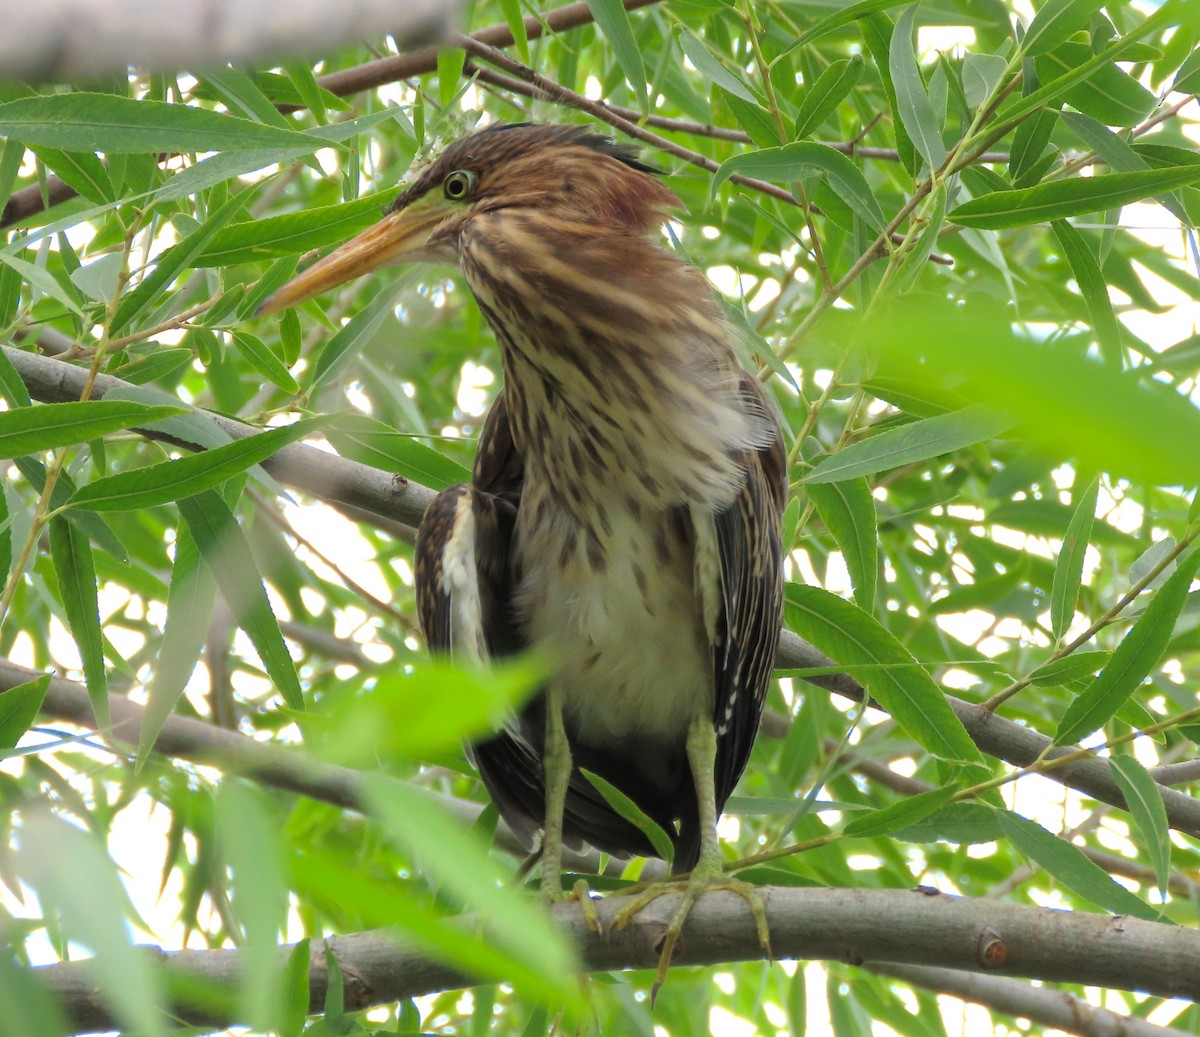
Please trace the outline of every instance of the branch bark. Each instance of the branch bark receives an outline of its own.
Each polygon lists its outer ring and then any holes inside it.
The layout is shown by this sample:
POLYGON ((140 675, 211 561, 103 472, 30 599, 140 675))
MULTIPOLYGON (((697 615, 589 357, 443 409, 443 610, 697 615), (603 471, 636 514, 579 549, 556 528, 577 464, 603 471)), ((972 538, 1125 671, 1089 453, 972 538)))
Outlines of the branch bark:
MULTIPOLYGON (((959 898, 928 889, 892 890, 761 887, 774 949, 780 959, 832 960, 854 964, 898 963, 1148 992, 1159 996, 1200 998, 1200 934, 1188 928, 1132 919, 959 898)), ((331 937, 314 945, 309 974, 310 1012, 322 1011, 327 987, 323 948, 332 950, 344 978, 345 1008, 356 1010, 478 982, 422 955, 389 931, 377 930, 331 937)), ((589 933, 578 904, 551 907, 552 915, 576 943, 585 970, 608 971, 654 967, 658 956, 656 946, 677 905, 679 895, 665 895, 634 916, 627 928, 615 932, 613 922, 622 898, 609 896, 595 903, 604 934, 589 933)), ((754 922, 744 899, 728 890, 704 895, 686 920, 677 965, 702 965, 763 959, 754 922)), ((86 960, 43 967, 33 971, 81 1033, 113 1029, 115 1023, 86 960)), ((242 960, 239 951, 221 949, 160 954, 164 966, 187 977, 216 981, 223 989, 236 989, 242 960)), ((229 1013, 176 1002, 170 1009, 181 1021, 222 1028, 239 1022, 229 1013)), ((462 924, 473 931, 479 920, 464 917, 462 924)))
MULTIPOLYGON (((383 520, 415 527, 434 491, 407 480, 302 444, 291 444, 263 464, 278 481, 316 496, 342 510, 351 509, 353 517, 378 516, 383 520)), ((950 704, 981 751, 1016 766, 1028 766, 1051 746, 1051 739, 975 704, 947 695, 950 704)), ((87 372, 71 364, 4 345, 4 350, 33 397, 44 402, 78 400, 87 372)), ((1106 762, 1096 756, 1076 760, 1046 772, 1046 776, 1096 799, 1126 809, 1125 799, 1106 762)), ((782 631, 776 665, 780 669, 830 669, 838 665, 786 628, 782 631)), ((1171 828, 1200 839, 1200 802, 1172 788, 1160 786, 1171 828)), ((845 673, 804 676, 808 682, 861 703, 869 698, 861 685, 845 673)), ((240 439, 260 431, 233 419, 205 414, 231 436, 240 439)), ((91 398, 100 398, 111 389, 129 385, 118 378, 102 375, 97 378, 91 398)), ((1068 747, 1050 751, 1049 759, 1072 752, 1068 747)))
POLYGON ((113 4, 107 0, 46 0, 33 6, 17 0, 0 0, 0 21, 7 29, 0 37, 0 64, 10 76, 30 81, 59 81, 126 73, 130 67, 165 71, 215 63, 273 60, 293 54, 325 52, 367 36, 394 35, 401 47, 422 45, 441 38, 462 5, 461 0, 408 0, 399 6, 391 0, 340 0, 334 17, 324 0, 176 0, 168 5, 146 0, 113 4))
POLYGON ((1082 1000, 1067 992, 1034 986, 1017 980, 939 967, 888 963, 865 966, 870 972, 902 979, 911 984, 983 1005, 992 1010, 1029 1019, 1038 1024, 1087 1037, 1186 1037, 1185 1032, 1171 1027, 1160 1027, 1142 1019, 1117 1013, 1082 1000))

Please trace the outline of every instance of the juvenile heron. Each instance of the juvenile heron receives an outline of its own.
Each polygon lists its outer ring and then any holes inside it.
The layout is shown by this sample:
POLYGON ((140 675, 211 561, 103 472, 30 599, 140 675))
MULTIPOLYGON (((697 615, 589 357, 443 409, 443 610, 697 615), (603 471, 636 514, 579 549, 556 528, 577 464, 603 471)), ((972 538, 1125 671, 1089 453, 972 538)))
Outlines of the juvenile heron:
POLYGON ((715 824, 751 753, 776 649, 781 609, 780 517, 786 488, 785 457, 774 412, 757 380, 739 367, 726 323, 703 276, 659 241, 666 212, 681 205, 631 149, 582 127, 522 124, 491 127, 453 142, 412 182, 377 224, 308 269, 271 298, 263 310, 279 310, 371 270, 406 261, 457 263, 499 343, 506 383, 484 423, 471 482, 439 494, 421 523, 416 545, 416 584, 421 623, 431 647, 481 659, 535 647, 552 661, 553 676, 510 725, 473 748, 475 764, 502 816, 527 839, 542 831, 542 892, 561 898, 561 844, 585 842, 612 854, 656 855, 643 831, 612 808, 581 771, 597 773, 631 799, 674 842, 674 872, 692 874, 664 939, 660 983, 691 905, 706 889, 723 882, 715 824))

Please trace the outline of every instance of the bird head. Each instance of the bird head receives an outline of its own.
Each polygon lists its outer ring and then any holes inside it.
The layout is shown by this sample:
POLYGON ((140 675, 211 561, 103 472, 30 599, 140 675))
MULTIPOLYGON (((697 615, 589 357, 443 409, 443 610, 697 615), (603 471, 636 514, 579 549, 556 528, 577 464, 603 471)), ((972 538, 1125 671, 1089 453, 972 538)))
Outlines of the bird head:
POLYGON ((651 174, 660 172, 638 160, 635 150, 582 126, 516 124, 493 126, 454 141, 402 192, 380 221, 311 266, 271 296, 258 313, 272 313, 297 304, 359 276, 381 268, 407 262, 458 262, 458 242, 467 223, 482 214, 506 212, 541 222, 550 230, 575 227, 644 235, 659 227, 667 210, 679 206, 678 199, 651 174))

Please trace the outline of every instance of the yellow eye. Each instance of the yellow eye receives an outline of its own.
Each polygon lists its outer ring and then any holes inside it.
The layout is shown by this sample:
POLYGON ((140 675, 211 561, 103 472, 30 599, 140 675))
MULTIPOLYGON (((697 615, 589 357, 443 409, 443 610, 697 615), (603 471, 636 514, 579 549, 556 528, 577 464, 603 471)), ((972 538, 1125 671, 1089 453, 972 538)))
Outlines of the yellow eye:
POLYGON ((447 175, 443 183, 444 196, 451 201, 462 201, 470 197, 476 187, 476 178, 474 173, 468 170, 456 170, 447 175))

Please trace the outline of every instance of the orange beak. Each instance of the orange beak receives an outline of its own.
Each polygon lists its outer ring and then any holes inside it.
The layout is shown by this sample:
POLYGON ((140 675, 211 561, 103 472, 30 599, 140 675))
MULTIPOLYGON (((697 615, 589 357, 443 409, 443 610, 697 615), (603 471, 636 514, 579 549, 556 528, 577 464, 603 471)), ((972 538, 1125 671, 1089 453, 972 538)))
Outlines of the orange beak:
POLYGON ((256 315, 272 314, 306 301, 326 291, 367 273, 402 262, 423 259, 422 251, 434 227, 446 217, 446 208, 440 196, 427 200, 421 199, 402 210, 389 213, 381 220, 309 267, 270 296, 258 310, 256 315))

